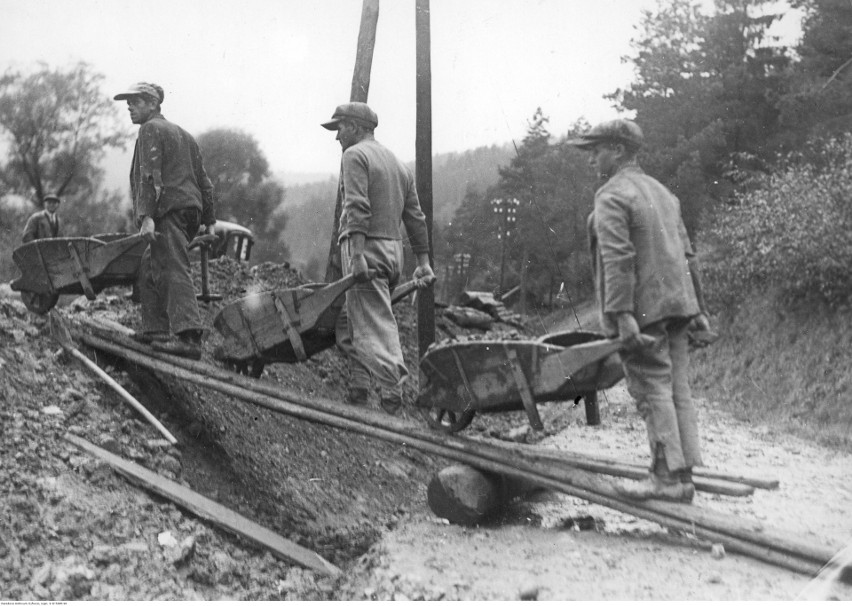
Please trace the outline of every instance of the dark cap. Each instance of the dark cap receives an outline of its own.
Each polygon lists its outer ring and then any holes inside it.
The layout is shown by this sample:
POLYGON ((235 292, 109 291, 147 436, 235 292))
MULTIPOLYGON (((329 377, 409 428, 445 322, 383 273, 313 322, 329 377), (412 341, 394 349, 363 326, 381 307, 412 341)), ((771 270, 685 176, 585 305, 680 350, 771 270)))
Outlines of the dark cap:
POLYGON ((151 83, 140 82, 130 85, 125 91, 114 96, 114 100, 124 100, 135 96, 146 95, 156 100, 161 103, 164 101, 164 91, 159 85, 151 83))
POLYGON ((59 196, 51 193, 52 194, 45 194, 43 198, 43 202, 51 201, 51 200, 59 202, 61 202, 61 200, 59 196))
POLYGON ((616 119, 598 124, 577 139, 569 140, 568 144, 583 149, 588 149, 598 143, 606 142, 615 143, 621 143, 632 149, 639 149, 643 145, 644 136, 639 126, 634 121, 623 119, 616 119))
POLYGON ((329 130, 337 130, 341 121, 345 119, 351 120, 356 123, 369 128, 375 128, 378 124, 378 119, 376 114, 366 103, 358 102, 351 102, 337 106, 330 121, 321 124, 323 127, 329 130))

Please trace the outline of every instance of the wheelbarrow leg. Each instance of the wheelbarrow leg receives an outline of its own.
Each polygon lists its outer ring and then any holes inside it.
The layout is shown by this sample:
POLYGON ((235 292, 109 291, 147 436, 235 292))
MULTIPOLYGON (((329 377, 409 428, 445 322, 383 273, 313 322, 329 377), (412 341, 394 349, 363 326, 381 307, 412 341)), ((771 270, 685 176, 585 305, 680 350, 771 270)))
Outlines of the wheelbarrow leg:
POLYGON ((86 297, 90 300, 96 300, 96 295, 89 280, 89 270, 88 265, 84 264, 73 242, 68 242, 67 247, 77 267, 75 274, 83 288, 86 297))
POLYGON ((530 425, 534 430, 541 431, 544 427, 539 415, 532 393, 522 368, 516 351, 504 343, 504 348, 506 352, 509 362, 523 405, 529 419, 530 425))
POLYGON ((600 411, 597 391, 585 392, 580 396, 584 401, 587 426, 596 426, 601 424, 600 411))

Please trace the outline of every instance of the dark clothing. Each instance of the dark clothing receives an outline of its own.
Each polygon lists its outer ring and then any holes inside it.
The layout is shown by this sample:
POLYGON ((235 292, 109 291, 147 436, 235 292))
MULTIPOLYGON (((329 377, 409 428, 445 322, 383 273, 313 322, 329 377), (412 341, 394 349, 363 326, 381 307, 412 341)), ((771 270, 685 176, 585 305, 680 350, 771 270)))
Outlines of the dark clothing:
POLYGON ((171 211, 192 208, 198 209, 201 213, 201 223, 206 226, 215 223, 213 203, 213 186, 204 169, 199 148, 193 137, 180 127, 166 120, 162 114, 157 114, 140 126, 133 157, 130 177, 135 221, 140 225, 142 216, 150 216, 156 219, 164 216, 171 211))
POLYGON ((57 213, 54 213, 53 220, 47 210, 43 210, 35 213, 28 218, 23 231, 22 242, 27 243, 39 239, 60 237, 61 233, 59 218, 57 213))
POLYGON ((412 172, 396 158, 392 152, 374 139, 364 139, 344 151, 342 159, 341 180, 343 206, 340 221, 339 241, 345 238, 351 233, 363 233, 369 238, 402 240, 400 225, 404 225, 414 253, 428 253, 429 249, 425 217, 420 207, 412 172))
POLYGON ((136 225, 141 225, 143 217, 152 216, 158 234, 143 255, 138 280, 144 332, 171 332, 176 334, 188 330, 203 329, 191 275, 187 246, 201 225, 215 224, 212 184, 204 169, 198 145, 191 135, 177 125, 169 122, 159 113, 140 126, 131 168, 131 189, 136 225))
POLYGON ((144 333, 167 332, 179 333, 186 330, 201 330, 203 326, 197 304, 195 290, 192 280, 187 245, 190 239, 198 231, 200 210, 187 209, 180 211, 173 211, 155 220, 155 230, 159 234, 154 242, 144 252, 140 264, 138 283, 141 304, 142 324, 144 333))

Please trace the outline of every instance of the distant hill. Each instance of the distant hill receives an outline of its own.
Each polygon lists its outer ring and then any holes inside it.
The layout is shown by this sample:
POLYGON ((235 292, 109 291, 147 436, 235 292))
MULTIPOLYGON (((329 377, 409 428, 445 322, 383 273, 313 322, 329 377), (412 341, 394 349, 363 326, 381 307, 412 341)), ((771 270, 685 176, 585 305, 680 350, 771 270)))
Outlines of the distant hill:
MULTIPOLYGON (((286 192, 283 209, 287 216, 284 238, 290 253, 290 261, 312 279, 318 280, 323 277, 333 221, 333 213, 337 189, 337 176, 332 176, 325 180, 290 185, 296 179, 287 180, 287 174, 278 178, 285 182, 286 192)), ((443 225, 448 223, 469 190, 484 191, 498 181, 498 168, 509 164, 515 152, 510 144, 500 146, 495 145, 457 153, 438 154, 433 157, 433 218, 435 223, 443 225)))

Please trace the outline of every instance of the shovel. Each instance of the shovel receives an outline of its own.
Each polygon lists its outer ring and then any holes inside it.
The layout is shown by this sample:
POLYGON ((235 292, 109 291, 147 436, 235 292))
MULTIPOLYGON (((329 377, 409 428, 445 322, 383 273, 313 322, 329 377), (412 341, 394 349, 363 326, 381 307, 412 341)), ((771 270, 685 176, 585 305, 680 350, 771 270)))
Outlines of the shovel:
POLYGON ((141 414, 173 445, 177 443, 176 438, 138 401, 102 369, 79 351, 74 344, 69 330, 63 318, 56 310, 52 310, 49 315, 49 320, 51 335, 63 348, 63 349, 82 362, 117 392, 134 408, 141 414))

